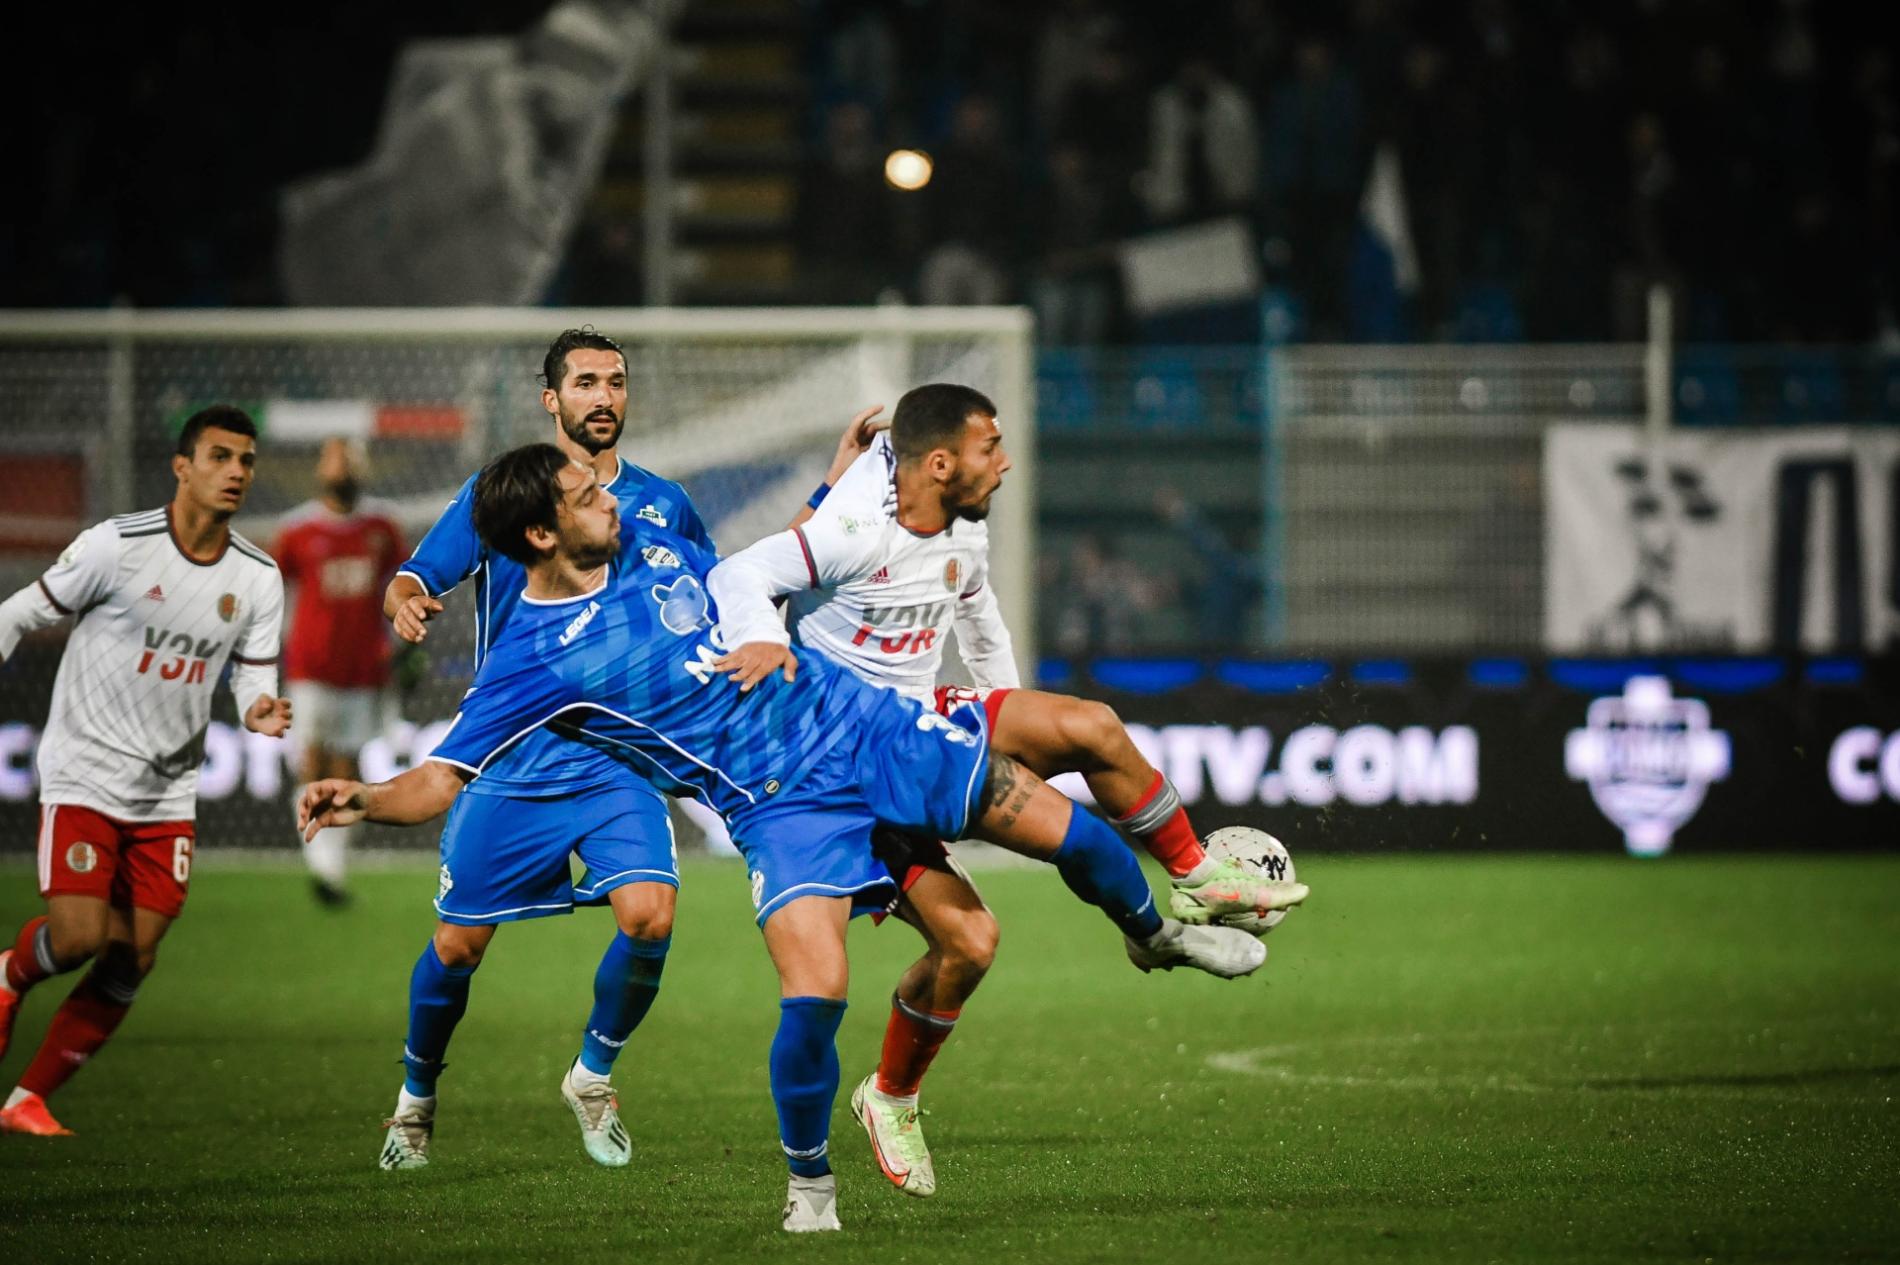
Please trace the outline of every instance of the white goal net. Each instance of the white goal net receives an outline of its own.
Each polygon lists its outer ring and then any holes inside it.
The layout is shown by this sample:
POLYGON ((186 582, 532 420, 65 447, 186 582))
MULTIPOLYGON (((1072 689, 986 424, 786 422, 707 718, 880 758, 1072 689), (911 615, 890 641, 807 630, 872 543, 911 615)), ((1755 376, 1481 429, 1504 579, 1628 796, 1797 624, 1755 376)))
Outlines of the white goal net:
MULTIPOLYGON (((268 547, 280 515, 313 495, 316 450, 332 434, 362 438, 371 456, 370 494, 392 502, 413 545, 469 474, 494 453, 550 434, 537 379, 546 347, 562 329, 588 325, 618 340, 629 352, 631 412, 620 452, 630 460, 684 484, 727 553, 783 526, 821 480, 846 419, 866 404, 893 405, 905 389, 929 381, 975 386, 997 401, 1015 465, 991 518, 994 580, 1026 671, 1034 657, 1034 432, 1028 314, 1019 309, 881 309, 693 310, 434 309, 180 312, 0 312, 0 581, 8 592, 31 580, 81 528, 109 514, 163 504, 174 486, 168 461, 179 423, 209 402, 233 403, 250 411, 262 428, 258 477, 239 528, 268 547)), ((289 845, 285 808, 291 780, 275 750, 221 728, 208 737, 203 809, 207 844, 289 845)), ((0 679, 0 849, 31 846, 34 803, 30 745, 43 723, 59 641, 30 643, 0 679)), ((472 663, 472 622, 460 592, 429 642, 432 671, 365 763, 370 774, 397 768, 425 749, 467 682, 472 663)), ((427 845, 434 834, 379 832, 377 843, 427 845)))

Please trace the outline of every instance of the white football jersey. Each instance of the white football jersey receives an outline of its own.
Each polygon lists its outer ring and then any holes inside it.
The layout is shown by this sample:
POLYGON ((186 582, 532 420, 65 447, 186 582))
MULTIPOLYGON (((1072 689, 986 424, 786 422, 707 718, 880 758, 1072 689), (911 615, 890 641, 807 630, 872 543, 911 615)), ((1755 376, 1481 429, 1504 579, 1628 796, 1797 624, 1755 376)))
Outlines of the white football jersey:
POLYGON ((767 538, 716 567, 710 584, 730 646, 765 638, 786 641, 782 629, 774 639, 764 598, 791 592, 791 626, 795 639, 863 678, 927 702, 935 689, 948 635, 954 627, 961 655, 980 688, 1012 687, 1020 684, 1008 632, 987 581, 988 537, 984 522, 953 519, 942 532, 916 534, 897 522, 896 461, 888 436, 881 433, 831 490, 811 519, 794 531, 767 538))
POLYGON ((277 567, 265 552, 233 531, 219 558, 202 563, 187 556, 172 536, 168 508, 111 518, 83 532, 38 582, 47 601, 76 620, 57 672, 50 713, 37 757, 42 803, 82 805, 127 822, 192 819, 214 692, 228 661, 255 666, 276 663, 281 635, 284 592, 277 567))

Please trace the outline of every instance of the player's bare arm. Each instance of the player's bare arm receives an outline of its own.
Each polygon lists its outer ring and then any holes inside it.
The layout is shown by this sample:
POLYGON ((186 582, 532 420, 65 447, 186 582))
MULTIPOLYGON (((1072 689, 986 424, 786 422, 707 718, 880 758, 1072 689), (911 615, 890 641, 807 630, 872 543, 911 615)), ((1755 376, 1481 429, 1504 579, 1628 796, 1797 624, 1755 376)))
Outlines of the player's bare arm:
POLYGON ((725 673, 729 679, 738 683, 742 692, 746 692, 776 670, 782 670, 784 679, 789 682, 796 678, 797 659, 790 647, 771 642, 750 642, 715 660, 713 670, 725 673))
POLYGON ((388 781, 370 785, 346 779, 328 779, 307 785, 298 803, 298 829, 306 840, 323 828, 348 825, 365 820, 397 825, 414 825, 430 820, 446 811, 464 784, 464 775, 448 765, 431 760, 388 781))
POLYGON ((407 574, 399 574, 392 579, 385 592, 383 610, 398 636, 410 644, 421 644, 427 636, 426 623, 444 610, 441 602, 427 593, 419 581, 407 574))
MULTIPOLYGON (((824 480, 827 487, 834 485, 868 448, 876 435, 890 426, 890 419, 876 420, 884 406, 880 404, 864 408, 850 420, 840 438, 833 460, 824 480)), ((800 508, 787 525, 787 529, 794 528, 808 520, 815 511, 808 505, 800 508)))

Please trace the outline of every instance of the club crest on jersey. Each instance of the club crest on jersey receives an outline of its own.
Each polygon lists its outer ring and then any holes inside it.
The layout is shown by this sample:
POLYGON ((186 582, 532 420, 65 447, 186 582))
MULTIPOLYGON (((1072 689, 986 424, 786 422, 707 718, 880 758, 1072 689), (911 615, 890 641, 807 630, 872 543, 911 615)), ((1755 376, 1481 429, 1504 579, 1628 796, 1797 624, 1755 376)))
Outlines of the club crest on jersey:
POLYGON ((708 596, 696 577, 684 574, 670 584, 652 586, 650 593, 659 607, 661 622, 671 633, 684 636, 710 624, 708 596))
POLYGON ((669 548, 658 545, 650 545, 641 550, 642 556, 649 565, 656 567, 677 568, 681 566, 680 556, 669 548))
POLYGON ((75 842, 68 848, 65 859, 68 868, 75 874, 88 874, 97 866, 97 852, 92 844, 84 842, 75 842))
POLYGON ((641 508, 634 516, 639 519, 650 522, 661 527, 668 527, 668 520, 655 505, 649 503, 641 508))
POLYGON ((960 560, 953 556, 946 564, 943 574, 943 581, 947 589, 956 590, 961 574, 960 560))
POLYGON ((239 606, 237 597, 231 593, 225 593, 218 599, 217 612, 221 620, 228 623, 234 620, 238 612, 239 606))

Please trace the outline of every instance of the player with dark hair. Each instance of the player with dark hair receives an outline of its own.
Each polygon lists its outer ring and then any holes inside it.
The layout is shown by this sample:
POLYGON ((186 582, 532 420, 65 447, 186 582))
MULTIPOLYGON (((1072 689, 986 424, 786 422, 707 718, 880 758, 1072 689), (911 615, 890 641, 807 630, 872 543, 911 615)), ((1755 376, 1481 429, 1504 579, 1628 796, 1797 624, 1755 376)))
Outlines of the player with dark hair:
MULTIPOLYGON (((378 1162, 387 1170, 428 1163, 438 1080, 450 1038, 468 1003, 472 978, 501 923, 568 913, 579 903, 611 905, 617 928, 595 971, 593 1003, 578 1052, 563 1077, 560 1092, 579 1122, 585 1151, 599 1164, 622 1167, 631 1158, 631 1140, 619 1117, 609 1072, 657 996, 671 937, 678 879, 672 824, 663 798, 649 783, 609 756, 536 731, 517 744, 455 806, 443 828, 436 926, 412 973, 404 1080, 378 1162), (578 855, 586 870, 578 886, 569 877, 569 854, 578 855)), ((544 355, 541 404, 553 425, 553 448, 590 471, 626 510, 625 522, 671 531, 715 555, 706 527, 683 487, 618 457, 629 400, 626 357, 615 341, 590 328, 563 330, 544 355)), ((521 605, 527 577, 520 559, 485 542, 518 537, 478 531, 476 477, 472 475, 387 588, 383 609, 404 641, 421 643, 444 595, 471 576, 475 580, 476 662, 478 669, 521 605)), ((865 447, 855 419, 841 443, 831 471, 836 478, 865 447)))
POLYGON ((39 1048, 0 1110, 0 1131, 45 1135, 65 1134, 43 1101, 104 1045, 124 1017, 155 960, 158 944, 183 909, 193 860, 197 785, 214 691, 228 662, 242 721, 250 730, 278 738, 290 727, 291 704, 275 692, 284 590, 270 557, 230 528, 253 478, 257 430, 245 412, 216 405, 187 419, 171 463, 178 487, 165 507, 111 518, 83 532, 41 579, 0 604, 0 661, 12 654, 23 634, 72 616, 76 621, 60 663, 38 761, 41 803, 37 880, 48 911, 28 921, 0 954, 0 1055, 4 1055, 24 994, 46 978, 93 964, 56 1012, 39 1048))
MULTIPOLYGON (((358 752, 383 731, 391 660, 389 640, 381 616, 381 596, 407 550, 392 507, 363 497, 368 458, 359 441, 335 436, 321 445, 315 471, 320 495, 287 514, 272 551, 286 582, 297 590, 283 664, 288 692, 300 721, 290 744, 303 782, 329 777, 357 777, 358 752)), ((346 903, 348 830, 321 833, 303 847, 315 895, 326 906, 346 903)))
MULTIPOLYGON (((708 580, 744 684, 793 663, 790 637, 868 681, 943 711, 962 701, 982 703, 994 746, 1044 777, 1080 772, 1098 803, 1169 871, 1173 913, 1187 923, 1203 923, 1218 913, 1260 913, 1298 903, 1304 885, 1275 881, 1231 860, 1208 858, 1172 784, 1143 757, 1110 706, 1020 687, 1011 641, 989 582, 987 518, 993 496, 1010 466, 993 402, 967 385, 931 384, 911 389, 898 403, 889 435, 876 440, 803 525, 759 542, 718 564, 708 580), (975 690, 937 685, 944 648, 953 631, 975 690), (774 602, 791 595, 792 633, 781 622, 774 602)), ((913 840, 906 885, 933 882, 979 913, 964 924, 968 937, 936 940, 898 984, 877 1069, 854 1090, 852 1103, 888 1179, 909 1195, 928 1196, 937 1189, 934 1167, 922 1134, 917 1102, 923 1078, 981 977, 997 931, 974 888, 933 840, 913 840)), ((1137 965, 1148 965, 1140 945, 1131 941, 1128 952, 1137 965)))
POLYGON ((528 735, 549 733, 620 759, 669 794, 696 796, 726 818, 749 867, 757 917, 781 982, 781 1017, 771 1056, 771 1078, 791 1180, 783 1224, 790 1230, 836 1229, 835 1184, 826 1155, 829 1117, 839 1081, 835 1037, 846 995, 845 927, 851 914, 889 906, 897 884, 871 845, 877 823, 954 838, 972 832, 1053 863, 1076 894, 1105 910, 1121 931, 1156 954, 1156 965, 1190 965, 1225 977, 1247 974, 1265 958, 1260 942, 1232 928, 1185 928, 1157 912, 1140 867, 1112 830, 1000 753, 991 754, 981 709, 962 708, 949 719, 814 658, 806 667, 737 686, 703 581, 716 558, 705 546, 639 519, 624 533, 616 501, 593 473, 548 445, 517 449, 491 462, 476 482, 476 520, 489 547, 527 565, 521 607, 492 649, 445 737, 427 763, 386 783, 320 782, 305 790, 298 820, 308 830, 364 818, 413 825, 449 808, 466 782, 473 788, 528 735))

